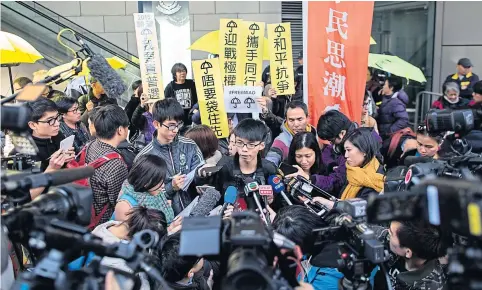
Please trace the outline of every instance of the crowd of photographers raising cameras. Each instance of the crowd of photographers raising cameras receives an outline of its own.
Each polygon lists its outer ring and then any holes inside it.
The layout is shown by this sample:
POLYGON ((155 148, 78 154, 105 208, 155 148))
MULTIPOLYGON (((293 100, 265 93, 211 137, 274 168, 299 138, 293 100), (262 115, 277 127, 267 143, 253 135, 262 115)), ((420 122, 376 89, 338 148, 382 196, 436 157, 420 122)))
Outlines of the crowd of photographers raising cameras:
MULTIPOLYGON (((308 105, 303 102, 302 85, 294 95, 279 95, 270 83, 269 73, 263 74, 263 95, 256 100, 262 110, 258 120, 244 113, 228 113, 229 137, 218 139, 210 127, 202 124, 194 82, 186 78, 187 66, 177 63, 172 69, 172 81, 165 89, 165 99, 154 102, 147 99, 140 80, 132 84, 133 95, 124 109, 108 93, 105 84, 93 77, 81 86, 60 92, 47 85, 36 100, 26 102, 18 98, 15 105, 2 104, 2 132, 2 170, 11 174, 2 174, 2 289, 231 289, 474 289, 482 272, 477 268, 478 242, 482 234, 479 206, 482 141, 481 120, 482 86, 468 59, 460 59, 456 74, 448 76, 443 85, 443 96, 436 100, 421 124, 410 124, 406 106, 410 102, 401 77, 369 70, 360 125, 337 110, 326 111, 314 125, 309 123, 308 105)), ((28 77, 19 77, 13 85, 20 94, 34 87, 28 77)), ((302 84, 302 74, 297 72, 295 82, 302 84)))

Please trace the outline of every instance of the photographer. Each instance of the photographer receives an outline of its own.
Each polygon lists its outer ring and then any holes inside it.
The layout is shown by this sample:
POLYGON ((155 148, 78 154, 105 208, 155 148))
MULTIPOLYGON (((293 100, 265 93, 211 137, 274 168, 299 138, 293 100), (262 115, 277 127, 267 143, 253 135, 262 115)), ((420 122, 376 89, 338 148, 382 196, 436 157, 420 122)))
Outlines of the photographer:
MULTIPOLYGON (((423 221, 392 221, 389 228, 390 248, 392 255, 388 264, 388 272, 393 289, 414 289, 433 290, 444 289, 447 281, 446 270, 446 265, 442 265, 438 259, 442 257, 446 254, 448 244, 444 242, 444 237, 439 228, 430 225, 423 221)), ((386 281, 380 270, 375 277, 374 289, 386 289, 386 281)))
POLYGON ((142 94, 140 97, 140 103, 134 111, 132 115, 131 121, 131 125, 134 129, 138 131, 139 136, 134 140, 141 143, 145 145, 151 142, 153 137, 153 134, 156 130, 153 124, 153 118, 152 111, 154 104, 157 101, 153 99, 149 100, 146 94, 142 94))

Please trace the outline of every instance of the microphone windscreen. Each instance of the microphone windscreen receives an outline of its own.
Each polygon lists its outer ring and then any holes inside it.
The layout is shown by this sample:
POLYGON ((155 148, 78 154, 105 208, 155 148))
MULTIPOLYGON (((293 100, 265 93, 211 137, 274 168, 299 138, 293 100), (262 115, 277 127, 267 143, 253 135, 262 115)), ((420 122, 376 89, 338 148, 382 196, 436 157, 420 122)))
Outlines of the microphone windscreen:
POLYGON ((236 202, 237 196, 238 191, 237 191, 236 187, 233 186, 229 186, 226 190, 224 197, 224 203, 228 203, 233 204, 236 202))
POLYGON ((272 186, 273 190, 275 193, 279 193, 282 191, 284 191, 285 187, 280 177, 275 175, 272 175, 268 177, 268 184, 272 186))
POLYGON ((207 188, 199 199, 199 201, 195 207, 193 209, 190 214, 190 216, 205 216, 209 215, 210 211, 216 206, 219 201, 221 197, 221 195, 218 191, 213 188, 207 188))
POLYGON ((119 98, 126 91, 127 87, 124 83, 120 77, 115 71, 108 63, 106 59, 102 55, 94 54, 91 58, 87 63, 87 67, 88 67, 92 76, 101 83, 108 97, 113 98, 119 98))
POLYGON ((91 177, 94 173, 95 169, 91 166, 84 166, 86 167, 81 167, 70 169, 65 169, 56 171, 49 173, 51 180, 51 186, 55 186, 73 182, 79 180, 91 177))

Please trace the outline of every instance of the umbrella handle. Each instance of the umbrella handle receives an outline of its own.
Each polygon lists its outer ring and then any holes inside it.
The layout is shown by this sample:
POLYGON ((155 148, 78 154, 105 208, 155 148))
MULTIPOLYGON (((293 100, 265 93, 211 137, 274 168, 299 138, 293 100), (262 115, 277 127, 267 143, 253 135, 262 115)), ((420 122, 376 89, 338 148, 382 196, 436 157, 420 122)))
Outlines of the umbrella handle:
POLYGON ((64 47, 70 51, 71 51, 75 58, 76 56, 77 58, 77 54, 75 50, 68 46, 64 43, 61 40, 61 34, 65 32, 65 31, 69 31, 70 32, 75 36, 75 32, 72 29, 66 28, 60 31, 57 36, 57 40, 60 45, 64 47))

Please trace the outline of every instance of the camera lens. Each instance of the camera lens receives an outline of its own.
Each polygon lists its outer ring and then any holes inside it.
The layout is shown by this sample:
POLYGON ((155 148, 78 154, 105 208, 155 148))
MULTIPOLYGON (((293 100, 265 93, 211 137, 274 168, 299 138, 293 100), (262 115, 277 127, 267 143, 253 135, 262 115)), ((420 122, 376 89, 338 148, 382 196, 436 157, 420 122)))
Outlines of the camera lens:
POLYGON ((267 261, 265 255, 255 249, 237 248, 230 256, 228 262, 228 271, 224 282, 226 286, 222 289, 255 290, 261 290, 270 289, 268 279, 263 273, 266 272, 267 261))

